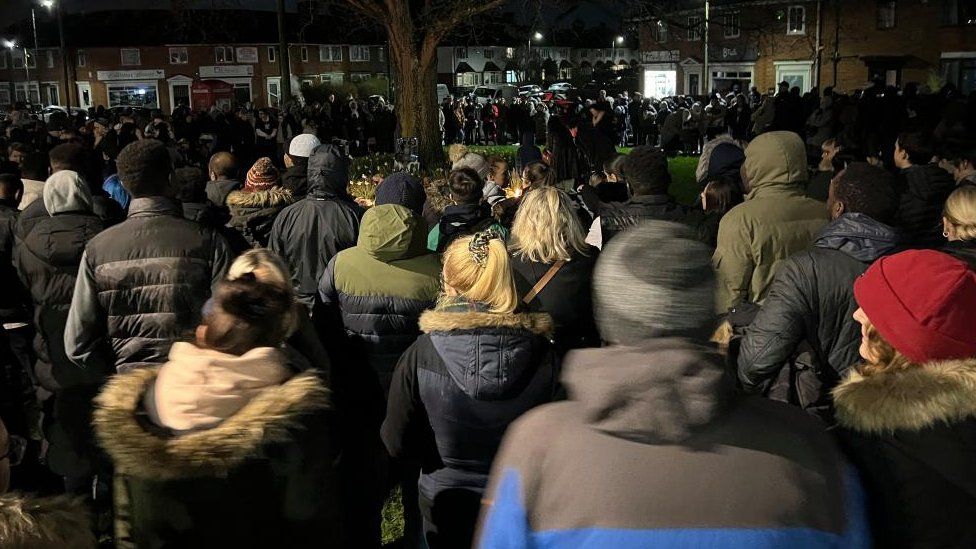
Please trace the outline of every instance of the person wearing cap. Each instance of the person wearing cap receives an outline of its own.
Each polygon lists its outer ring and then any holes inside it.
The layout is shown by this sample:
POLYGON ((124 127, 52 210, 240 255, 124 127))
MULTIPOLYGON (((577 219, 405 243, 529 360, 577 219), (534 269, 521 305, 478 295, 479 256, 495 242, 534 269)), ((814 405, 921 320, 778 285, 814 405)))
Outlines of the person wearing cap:
POLYGON ((976 274, 961 260, 934 250, 911 250, 877 260, 854 284, 854 294, 858 307, 853 316, 861 325, 860 355, 863 360, 833 391, 840 437, 864 479, 872 526, 878 548, 976 547, 976 480, 971 467, 976 461, 976 285, 976 274))
POLYGON ((291 139, 288 150, 283 159, 286 169, 282 177, 282 185, 290 191, 295 199, 303 198, 308 192, 308 160, 313 150, 321 144, 320 140, 313 134, 304 133, 296 136, 291 139))
POLYGON ((231 191, 227 196, 226 203, 230 213, 228 226, 238 231, 252 247, 265 247, 275 219, 280 211, 295 201, 290 190, 280 185, 279 173, 269 157, 263 157, 258 159, 247 172, 243 189, 231 191))
POLYGON ((715 280, 709 249, 689 226, 663 221, 647 221, 616 236, 601 253, 593 278, 594 316, 607 347, 574 351, 563 361, 562 380, 570 400, 533 408, 510 426, 494 460, 489 486, 484 498, 478 548, 571 547, 850 548, 870 548, 860 486, 835 443, 818 422, 797 409, 760 398, 737 394, 725 371, 724 358, 708 340, 712 330, 715 280))

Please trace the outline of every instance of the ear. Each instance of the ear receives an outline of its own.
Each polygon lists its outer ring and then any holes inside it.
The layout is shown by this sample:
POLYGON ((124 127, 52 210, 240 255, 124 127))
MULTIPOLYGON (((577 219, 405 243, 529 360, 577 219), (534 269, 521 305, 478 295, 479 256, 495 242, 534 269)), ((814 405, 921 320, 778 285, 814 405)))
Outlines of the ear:
POLYGON ((834 201, 832 205, 831 219, 835 219, 841 216, 846 211, 846 207, 844 203, 840 201, 834 201))
POLYGON ((200 324, 196 329, 195 334, 196 342, 197 346, 202 347, 206 346, 206 335, 208 329, 206 325, 200 324))

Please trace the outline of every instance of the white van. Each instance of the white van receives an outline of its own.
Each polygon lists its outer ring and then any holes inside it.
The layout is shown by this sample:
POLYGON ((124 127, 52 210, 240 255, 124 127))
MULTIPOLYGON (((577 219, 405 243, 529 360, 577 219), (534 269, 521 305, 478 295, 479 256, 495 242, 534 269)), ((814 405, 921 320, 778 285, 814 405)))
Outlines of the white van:
POLYGON ((436 87, 437 100, 438 104, 443 103, 444 99, 450 95, 448 88, 446 84, 437 84, 436 87))

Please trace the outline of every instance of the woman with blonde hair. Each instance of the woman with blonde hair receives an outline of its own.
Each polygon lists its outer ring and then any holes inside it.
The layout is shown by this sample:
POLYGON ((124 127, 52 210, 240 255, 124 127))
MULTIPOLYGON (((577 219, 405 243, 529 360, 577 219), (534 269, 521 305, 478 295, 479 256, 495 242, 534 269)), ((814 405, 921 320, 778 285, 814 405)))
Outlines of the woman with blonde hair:
POLYGON ((943 236, 949 241, 942 250, 966 262, 973 268, 976 268, 976 185, 965 184, 958 187, 947 199, 943 212, 943 236))
POLYGON ((593 316, 591 295, 592 277, 599 250, 585 242, 585 235, 569 196, 553 187, 543 187, 524 194, 514 221, 509 244, 518 292, 527 310, 549 313, 553 319, 555 330, 555 346, 561 355, 572 349, 599 346, 600 342, 593 316))
POLYGON ((423 334, 401 357, 392 382, 385 421, 380 434, 392 458, 423 465, 419 481, 419 502, 429 547, 470 547, 491 463, 507 426, 524 412, 553 398, 557 385, 557 364, 549 340, 552 334, 552 319, 545 313, 516 313, 519 301, 505 244, 497 234, 491 230, 456 239, 443 255, 443 293, 438 306, 419 317, 423 334))
POLYGON ((976 479, 971 470, 976 458, 976 275, 964 262, 935 250, 912 250, 879 259, 854 283, 854 294, 858 307, 853 316, 862 326, 859 353, 864 360, 833 391, 840 436, 864 481, 875 544, 884 548, 976 547, 976 479))

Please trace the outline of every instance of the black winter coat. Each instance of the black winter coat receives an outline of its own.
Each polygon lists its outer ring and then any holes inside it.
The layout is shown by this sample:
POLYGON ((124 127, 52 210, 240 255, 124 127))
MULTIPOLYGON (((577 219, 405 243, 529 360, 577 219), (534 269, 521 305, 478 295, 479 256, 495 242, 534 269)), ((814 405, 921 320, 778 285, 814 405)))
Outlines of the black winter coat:
POLYGON ((254 248, 267 246, 269 236, 278 213, 294 202, 291 192, 285 188, 274 187, 268 190, 251 192, 239 191, 232 191, 227 197, 226 201, 230 214, 229 227, 235 230, 254 248))
POLYGON ((349 196, 346 191, 348 183, 348 160, 338 148, 330 144, 317 147, 313 152, 309 162, 309 193, 306 198, 285 208, 277 215, 268 240, 268 248, 282 257, 292 274, 292 281, 299 301, 310 309, 314 303, 318 284, 331 258, 340 251, 356 244, 363 210, 349 196))
POLYGON ((780 268, 757 316, 747 329, 739 350, 738 377, 747 393, 767 393, 771 398, 796 404, 829 421, 832 415, 829 392, 851 367, 859 362, 860 326, 851 316, 858 307, 853 297, 853 283, 876 259, 895 250, 899 237, 894 229, 863 214, 849 213, 841 216, 824 227, 816 237, 812 248, 790 257, 780 268), (807 356, 788 365, 800 351, 806 351, 807 356))
POLYGON ((946 242, 941 235, 942 229, 941 222, 943 208, 946 200, 955 188, 955 183, 952 176, 936 164, 925 164, 902 169, 897 179, 898 183, 899 205, 896 222, 896 227, 902 231, 905 245, 923 247, 937 247, 946 242))
POLYGON ((843 427, 836 432, 858 470, 865 487, 867 502, 876 547, 889 549, 976 547, 976 480, 972 468, 976 458, 976 395, 972 388, 976 383, 976 358, 924 364, 920 367, 865 376, 853 371, 834 391, 838 422, 843 427))
POLYGON ((152 368, 113 377, 97 400, 95 426, 99 441, 112 460, 116 473, 115 509, 117 525, 121 525, 117 547, 229 547, 252 548, 283 547, 343 547, 339 503, 334 461, 337 453, 329 431, 327 391, 313 372, 298 374, 281 385, 265 389, 236 413, 215 427, 179 435, 149 422, 144 403, 145 394, 155 381, 158 369, 152 368))
MULTIPOLYGON (((511 422, 530 409, 553 399, 558 383, 557 363, 547 338, 552 334, 552 321, 548 315, 535 313, 501 315, 476 311, 482 307, 458 304, 446 309, 425 312, 419 321, 423 334, 402 356, 391 387, 387 416, 380 433, 391 457, 419 463, 421 467, 419 489, 428 521, 440 528, 446 525, 437 523, 440 514, 452 512, 442 501, 479 501, 486 485, 491 464, 506 429, 511 422)), ((466 518, 471 529, 477 519, 476 511, 466 518)))
MULTIPOLYGON (((526 311, 547 313, 552 317, 554 326, 554 345, 560 356, 573 349, 600 346, 600 338, 595 324, 592 303, 592 286, 593 272, 600 250, 589 245, 585 254, 574 252, 572 260, 565 263, 533 300, 525 306, 526 311)), ((518 253, 512 253, 512 263, 517 290, 520 297, 526 296, 540 279, 548 272, 552 265, 530 261, 518 253)))
POLYGON ((292 157, 294 164, 285 171, 282 176, 282 186, 290 191, 295 199, 300 199, 305 197, 308 193, 308 159, 301 157, 292 157))
POLYGON ((976 269, 976 241, 953 241, 947 243, 941 250, 969 264, 971 268, 976 269))
POLYGON ((226 240, 214 230, 184 219, 180 202, 162 197, 134 199, 130 205, 128 220, 102 232, 88 243, 83 256, 64 335, 65 353, 77 365, 97 372, 108 373, 114 369, 120 371, 165 362, 171 344, 197 326, 203 305, 210 296, 212 286, 222 279, 232 259, 226 240))
POLYGON ((622 203, 602 203, 599 212, 601 224, 602 241, 604 245, 618 233, 645 220, 660 220, 678 222, 685 222, 688 215, 687 207, 677 204, 671 196, 665 195, 656 195, 634 196, 629 201, 622 203))

